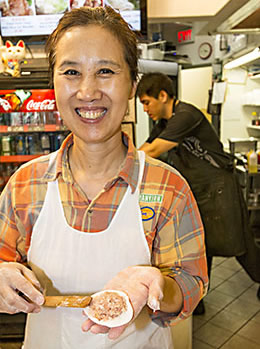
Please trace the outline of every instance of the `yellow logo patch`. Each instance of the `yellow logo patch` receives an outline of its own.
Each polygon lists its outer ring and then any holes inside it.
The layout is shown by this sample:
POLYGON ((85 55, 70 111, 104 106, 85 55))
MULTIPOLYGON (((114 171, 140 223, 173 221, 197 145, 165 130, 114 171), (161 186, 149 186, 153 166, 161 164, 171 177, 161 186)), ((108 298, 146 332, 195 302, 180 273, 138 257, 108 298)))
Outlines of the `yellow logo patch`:
POLYGON ((141 208, 142 220, 145 221, 150 220, 155 216, 155 212, 151 207, 145 206, 147 207, 143 207, 141 208))

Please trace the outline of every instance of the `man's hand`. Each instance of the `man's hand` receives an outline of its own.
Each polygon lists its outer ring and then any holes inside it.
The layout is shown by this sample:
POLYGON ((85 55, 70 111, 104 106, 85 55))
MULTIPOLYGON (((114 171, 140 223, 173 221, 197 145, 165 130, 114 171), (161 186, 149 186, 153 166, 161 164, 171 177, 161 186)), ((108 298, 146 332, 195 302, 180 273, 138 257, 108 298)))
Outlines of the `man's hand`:
MULTIPOLYGON (((154 310, 160 310, 160 301, 163 297, 164 279, 158 268, 146 266, 133 266, 127 268, 120 272, 110 281, 105 285, 104 289, 111 289, 124 291, 129 297, 134 310, 134 316, 133 320, 136 318, 146 304, 154 310)), ((90 320, 88 320, 83 323, 82 328, 84 332, 89 330, 93 333, 108 333, 108 337, 111 339, 116 339, 121 335, 129 324, 113 328, 109 328, 105 326, 101 326, 96 324, 90 320)))
POLYGON ((40 288, 40 284, 31 270, 22 265, 18 263, 8 262, 10 263, 0 263, 0 311, 5 313, 14 314, 19 312, 30 313, 35 313, 39 312, 41 308, 40 305, 44 303, 44 298, 42 294, 39 290, 40 288))

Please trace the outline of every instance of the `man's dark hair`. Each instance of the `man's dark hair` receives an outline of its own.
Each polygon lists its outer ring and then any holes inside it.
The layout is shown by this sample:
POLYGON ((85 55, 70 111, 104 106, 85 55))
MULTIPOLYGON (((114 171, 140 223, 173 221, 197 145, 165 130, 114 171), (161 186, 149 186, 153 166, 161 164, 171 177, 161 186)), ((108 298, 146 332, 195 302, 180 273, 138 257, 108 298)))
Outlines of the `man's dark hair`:
POLYGON ((159 94, 162 90, 166 92, 171 99, 174 98, 174 89, 172 80, 166 75, 161 73, 149 73, 144 75, 143 75, 138 84, 136 94, 139 98, 144 95, 146 95, 158 99, 159 94))

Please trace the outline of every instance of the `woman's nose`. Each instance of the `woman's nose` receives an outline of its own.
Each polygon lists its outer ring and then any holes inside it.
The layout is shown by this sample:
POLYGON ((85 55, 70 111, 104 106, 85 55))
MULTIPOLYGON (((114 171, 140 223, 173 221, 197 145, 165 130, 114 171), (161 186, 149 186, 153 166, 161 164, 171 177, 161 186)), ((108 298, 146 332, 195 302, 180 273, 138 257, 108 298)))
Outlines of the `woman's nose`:
POLYGON ((77 93, 77 98, 81 100, 90 101, 101 98, 101 92, 98 87, 98 85, 96 79, 89 76, 86 76, 80 80, 77 93))

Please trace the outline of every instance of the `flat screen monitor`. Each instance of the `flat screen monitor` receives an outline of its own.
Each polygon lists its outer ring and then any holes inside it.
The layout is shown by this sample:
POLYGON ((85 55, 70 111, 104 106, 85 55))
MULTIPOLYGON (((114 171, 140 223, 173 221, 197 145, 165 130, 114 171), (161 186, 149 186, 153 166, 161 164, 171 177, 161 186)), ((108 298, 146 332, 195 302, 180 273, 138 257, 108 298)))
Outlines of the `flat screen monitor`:
POLYGON ((147 0, 0 0, 0 4, 1 16, 0 20, 2 37, 10 37, 17 36, 21 37, 26 36, 42 36, 49 35, 55 28, 60 18, 66 11, 83 6, 95 7, 108 5, 118 10, 122 16, 130 25, 133 30, 140 33, 144 36, 146 36, 147 28, 147 0))

